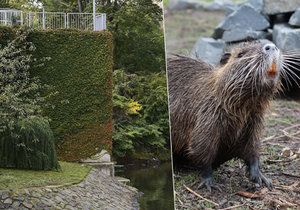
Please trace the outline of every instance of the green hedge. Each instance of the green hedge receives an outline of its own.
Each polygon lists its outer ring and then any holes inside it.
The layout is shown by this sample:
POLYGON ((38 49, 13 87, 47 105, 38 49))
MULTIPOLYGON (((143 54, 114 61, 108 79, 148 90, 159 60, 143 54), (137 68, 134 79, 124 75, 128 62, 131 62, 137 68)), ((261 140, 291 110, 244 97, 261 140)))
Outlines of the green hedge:
POLYGON ((94 154, 104 147, 109 150, 111 147, 112 125, 111 127, 112 110, 112 76, 113 60, 112 35, 107 31, 95 33, 93 32, 71 31, 59 30, 57 31, 42 31, 31 33, 29 39, 33 42, 36 47, 34 57, 38 59, 45 57, 51 57, 50 61, 47 61, 45 66, 35 68, 32 72, 33 76, 39 76, 41 81, 53 87, 53 91, 58 91, 58 94, 51 98, 50 102, 53 107, 50 107, 45 110, 45 114, 51 118, 51 125, 59 145, 58 150, 58 154, 61 159, 71 161, 75 161, 89 156, 94 154))
POLYGON ((15 37, 15 34, 13 30, 9 27, 0 27, 0 45, 3 46, 5 45, 15 37))
MULTIPOLYGON (((110 32, 106 31, 98 32, 89 32, 65 30, 50 30, 46 31, 37 31, 31 32, 28 39, 33 42, 36 48, 33 56, 38 60, 49 56, 50 60, 44 62, 45 66, 36 66, 31 70, 31 74, 40 78, 43 83, 51 86, 51 92, 59 92, 48 100, 50 106, 44 110, 46 116, 51 119, 50 125, 54 133, 55 139, 58 146, 57 151, 59 159, 70 161, 76 161, 90 156, 96 153, 103 148, 111 151, 112 139, 112 79, 113 57, 113 38, 110 32)), ((7 36, 10 32, 7 28, 0 28, 0 43, 6 43, 2 40, 12 35, 7 36)))

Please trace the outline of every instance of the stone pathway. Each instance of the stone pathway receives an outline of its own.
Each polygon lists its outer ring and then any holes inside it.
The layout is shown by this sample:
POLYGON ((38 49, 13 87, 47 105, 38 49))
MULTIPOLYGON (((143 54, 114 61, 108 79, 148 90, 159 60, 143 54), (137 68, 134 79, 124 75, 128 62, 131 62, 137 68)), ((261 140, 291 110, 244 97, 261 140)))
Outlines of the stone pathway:
POLYGON ((92 169, 91 171, 84 181, 76 185, 61 187, 53 187, 37 188, 23 189, 15 191, 0 191, 0 209, 16 209, 20 210, 35 209, 70 209, 68 210, 77 209, 84 209, 88 210, 93 209, 114 210, 131 209, 135 210, 138 209, 138 204, 137 200, 138 196, 138 191, 134 188, 118 182, 116 179, 102 173, 97 169, 92 169))

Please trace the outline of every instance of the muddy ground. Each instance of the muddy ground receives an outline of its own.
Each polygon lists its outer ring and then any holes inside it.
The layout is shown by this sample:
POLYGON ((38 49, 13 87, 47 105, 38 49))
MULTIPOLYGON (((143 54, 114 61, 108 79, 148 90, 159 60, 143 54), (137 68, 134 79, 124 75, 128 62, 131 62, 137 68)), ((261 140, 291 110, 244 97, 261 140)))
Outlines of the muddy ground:
MULTIPOLYGON (((277 98, 272 102, 270 110, 267 114, 265 123, 266 125, 262 141, 261 161, 263 173, 271 179, 275 188, 271 192, 265 188, 258 188, 253 183, 249 182, 245 171, 245 167, 241 161, 237 160, 230 161, 220 167, 214 174, 215 183, 221 187, 222 191, 213 190, 211 194, 205 189, 197 189, 200 182, 200 177, 198 171, 189 171, 175 168, 175 189, 176 197, 175 201, 177 209, 300 209, 300 100, 284 99, 277 98)), ((188 54, 196 40, 202 36, 209 36, 213 29, 224 16, 224 12, 216 12, 198 11, 188 10, 190 11, 170 12, 166 12, 165 20, 167 47, 168 54, 173 53, 188 54)))

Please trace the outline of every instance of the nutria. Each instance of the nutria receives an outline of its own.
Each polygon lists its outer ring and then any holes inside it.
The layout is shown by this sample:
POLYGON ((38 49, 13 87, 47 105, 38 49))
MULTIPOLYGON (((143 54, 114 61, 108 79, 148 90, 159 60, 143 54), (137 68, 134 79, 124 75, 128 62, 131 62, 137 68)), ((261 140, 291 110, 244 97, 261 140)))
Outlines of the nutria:
POLYGON ((230 54, 226 53, 218 66, 214 67, 200 60, 182 56, 177 56, 168 59, 168 73, 171 127, 172 148, 174 156, 180 155, 201 169, 202 184, 210 190, 214 186, 212 180, 212 170, 230 159, 237 158, 243 159, 248 167, 250 180, 260 185, 264 184, 271 190, 272 182, 262 174, 259 168, 259 140, 263 126, 263 117, 274 94, 281 89, 281 77, 287 74, 288 60, 273 43, 265 43, 257 41, 253 41, 240 44, 231 50, 230 54))

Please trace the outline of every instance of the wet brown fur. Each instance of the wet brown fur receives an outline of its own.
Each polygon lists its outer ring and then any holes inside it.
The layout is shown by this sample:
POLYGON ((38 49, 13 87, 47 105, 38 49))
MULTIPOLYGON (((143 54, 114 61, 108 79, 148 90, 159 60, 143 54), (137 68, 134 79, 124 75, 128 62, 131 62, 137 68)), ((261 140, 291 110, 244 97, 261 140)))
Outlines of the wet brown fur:
POLYGON ((250 77, 245 83, 242 90, 233 86, 242 84, 242 78, 245 78, 246 71, 242 73, 241 77, 234 78, 235 82, 231 80, 234 71, 242 65, 246 65, 244 60, 239 60, 238 55, 242 52, 248 56, 258 53, 255 49, 261 46, 256 43, 238 47, 234 50, 227 63, 222 66, 214 67, 200 60, 196 60, 188 57, 178 56, 168 59, 168 74, 170 102, 171 135, 173 152, 174 154, 183 156, 189 160, 189 162, 198 167, 206 167, 211 165, 216 167, 228 160, 235 158, 240 158, 248 162, 252 159, 259 157, 259 140, 263 126, 263 117, 274 94, 280 87, 280 83, 267 86, 261 86, 254 83, 259 83, 260 79, 256 80, 250 77))

